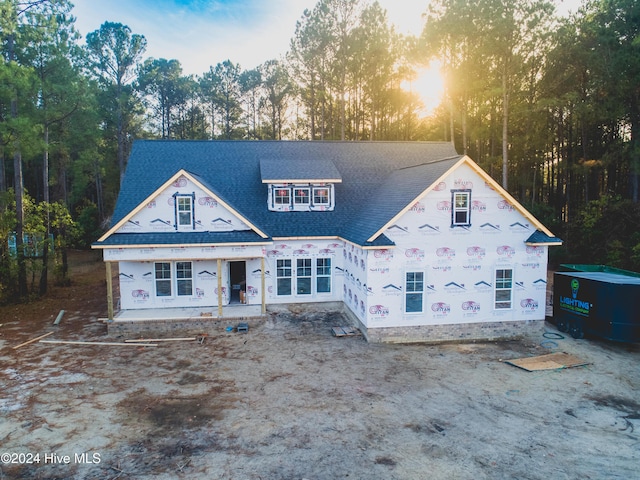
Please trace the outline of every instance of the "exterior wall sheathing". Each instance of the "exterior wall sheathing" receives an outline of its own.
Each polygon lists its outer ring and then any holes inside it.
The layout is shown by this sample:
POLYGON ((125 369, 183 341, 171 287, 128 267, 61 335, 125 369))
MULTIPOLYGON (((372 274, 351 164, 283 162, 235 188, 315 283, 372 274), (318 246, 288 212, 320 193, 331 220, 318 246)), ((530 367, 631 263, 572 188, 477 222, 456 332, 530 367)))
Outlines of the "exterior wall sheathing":
MULTIPOLYGON (((269 309, 302 305, 332 308, 336 303, 371 342, 423 342, 487 340, 519 337, 528 332, 538 332, 544 327, 548 246, 527 246, 524 242, 536 229, 531 223, 469 166, 463 165, 439 182, 394 220, 383 233, 395 243, 388 249, 366 249, 337 238, 305 239, 276 239, 263 245, 199 247, 195 246, 147 247, 104 250, 105 261, 119 262, 121 309, 181 307, 216 307, 220 297, 224 306, 229 302, 230 282, 227 261, 246 260, 247 304, 259 305, 264 300, 269 309), (153 262, 189 260, 194 262, 194 296, 187 298, 154 298, 153 262), (471 208, 469 225, 451 227, 452 191, 470 191, 471 208), (508 270, 514 275, 509 308, 496 308, 494 297, 497 270, 508 270), (423 275, 424 282, 420 310, 407 312, 407 272, 423 275), (330 289, 319 277, 319 264, 330 261, 330 289), (310 273, 308 279, 301 278, 304 266, 310 273)), ((225 320, 190 319, 188 323, 174 321, 116 322, 109 325, 109 333, 122 333, 134 330, 176 333, 216 331, 225 320)), ((239 231, 247 228, 243 222, 193 185, 187 183, 179 187, 196 193, 200 223, 210 228, 239 231)), ((157 218, 169 218, 173 209, 171 201, 175 186, 140 212, 121 232, 162 231, 169 228, 157 218)))

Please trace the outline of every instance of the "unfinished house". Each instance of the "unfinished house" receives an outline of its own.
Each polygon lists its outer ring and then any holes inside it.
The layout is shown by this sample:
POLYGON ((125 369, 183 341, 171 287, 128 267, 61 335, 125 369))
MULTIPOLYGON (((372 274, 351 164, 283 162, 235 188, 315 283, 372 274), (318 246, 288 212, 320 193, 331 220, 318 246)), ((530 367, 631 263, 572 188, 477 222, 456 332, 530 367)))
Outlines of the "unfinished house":
POLYGON ((562 243, 469 157, 457 154, 451 143, 409 142, 177 141, 136 141, 133 146, 110 228, 92 247, 102 250, 107 267, 110 329, 125 323, 157 321, 174 322, 184 328, 197 319, 203 330, 203 319, 261 319, 272 309, 294 304, 338 308, 371 341, 412 342, 506 338, 520 335, 526 329, 542 329, 545 317, 548 247, 562 243), (110 281, 113 263, 118 265, 119 290, 117 297, 110 281))

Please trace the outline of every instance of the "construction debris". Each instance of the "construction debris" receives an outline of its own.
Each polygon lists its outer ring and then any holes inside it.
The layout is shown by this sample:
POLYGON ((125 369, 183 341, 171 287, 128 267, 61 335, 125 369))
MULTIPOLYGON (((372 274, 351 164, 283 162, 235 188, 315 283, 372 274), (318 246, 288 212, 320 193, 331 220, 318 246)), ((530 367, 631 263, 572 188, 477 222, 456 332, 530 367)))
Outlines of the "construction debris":
POLYGON ((111 342, 101 342, 79 341, 74 341, 52 340, 40 340, 40 343, 59 344, 91 345, 116 346, 136 346, 153 347, 157 347, 159 344, 149 343, 133 343, 111 342))
POLYGON ((14 350, 23 346, 33 343, 46 337, 53 334, 55 332, 50 332, 48 333, 35 338, 23 343, 13 347, 14 350))
POLYGON ((334 336, 338 337, 351 336, 357 336, 362 334, 357 328, 348 326, 334 326, 331 330, 334 336))
POLYGON ((54 320, 54 325, 59 325, 60 322, 65 312, 65 310, 61 310, 58 315, 55 321, 54 320))
POLYGON ((125 343, 156 342, 180 341, 195 341, 197 337, 179 337, 175 338, 159 338, 137 339, 129 339, 125 340, 125 343))
POLYGON ((564 352, 511 360, 507 360, 504 362, 527 371, 554 370, 582 366, 590 364, 590 362, 586 362, 576 357, 565 352, 564 352))

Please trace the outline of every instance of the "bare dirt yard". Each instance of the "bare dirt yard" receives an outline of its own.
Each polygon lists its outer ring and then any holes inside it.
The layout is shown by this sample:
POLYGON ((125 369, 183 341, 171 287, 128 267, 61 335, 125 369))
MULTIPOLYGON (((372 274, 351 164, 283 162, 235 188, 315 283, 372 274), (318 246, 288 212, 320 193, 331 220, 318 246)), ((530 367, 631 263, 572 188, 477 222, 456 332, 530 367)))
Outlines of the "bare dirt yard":
POLYGON ((640 345, 561 338, 549 323, 546 333, 516 341, 434 345, 370 345, 361 337, 333 337, 330 328, 345 322, 336 312, 271 314, 265 322, 251 324, 248 333, 228 332, 223 328, 204 342, 163 342, 158 347, 49 344, 35 342, 14 350, 15 345, 54 331, 47 339, 120 342, 125 339, 106 335, 106 326, 97 319, 106 316, 104 268, 97 252, 74 252, 71 287, 54 287, 46 299, 27 305, 0 308, 0 479, 420 479, 640 479, 640 345), (575 368, 529 372, 504 361, 556 352, 567 352, 590 364, 575 368), (51 325, 61 309, 66 311, 59 326, 51 325))

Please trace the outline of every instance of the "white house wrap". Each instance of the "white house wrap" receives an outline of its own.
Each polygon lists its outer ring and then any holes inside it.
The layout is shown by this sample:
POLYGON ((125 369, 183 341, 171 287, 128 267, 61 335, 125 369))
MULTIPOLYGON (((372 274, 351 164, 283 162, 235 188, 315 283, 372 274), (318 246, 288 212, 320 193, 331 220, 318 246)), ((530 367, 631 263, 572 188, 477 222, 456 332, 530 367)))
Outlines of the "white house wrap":
POLYGON ((370 341, 430 341, 512 337, 526 328, 540 328, 544 320, 548 246, 562 243, 468 157, 457 155, 449 143, 334 142, 212 142, 142 141, 135 142, 110 230, 92 246, 103 250, 105 262, 118 262, 121 310, 190 307, 214 310, 233 303, 268 306, 282 304, 342 302, 345 311, 370 341))

